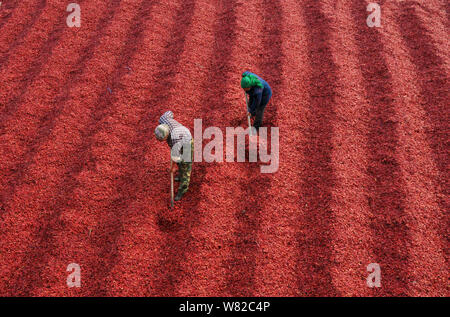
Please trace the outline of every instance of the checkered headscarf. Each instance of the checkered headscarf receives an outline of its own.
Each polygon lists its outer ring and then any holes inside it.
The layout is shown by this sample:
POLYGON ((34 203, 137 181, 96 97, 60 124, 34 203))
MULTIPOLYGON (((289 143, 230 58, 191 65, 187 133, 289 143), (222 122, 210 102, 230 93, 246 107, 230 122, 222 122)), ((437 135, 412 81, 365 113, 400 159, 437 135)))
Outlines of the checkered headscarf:
POLYGON ((172 111, 166 111, 160 118, 158 123, 166 125, 169 127, 170 138, 166 139, 170 147, 171 147, 180 142, 183 144, 188 143, 192 140, 191 134, 188 128, 185 127, 177 121, 173 119, 174 116, 172 111))
POLYGON ((161 141, 166 139, 170 132, 169 126, 166 124, 161 124, 156 127, 155 132, 156 138, 161 141))

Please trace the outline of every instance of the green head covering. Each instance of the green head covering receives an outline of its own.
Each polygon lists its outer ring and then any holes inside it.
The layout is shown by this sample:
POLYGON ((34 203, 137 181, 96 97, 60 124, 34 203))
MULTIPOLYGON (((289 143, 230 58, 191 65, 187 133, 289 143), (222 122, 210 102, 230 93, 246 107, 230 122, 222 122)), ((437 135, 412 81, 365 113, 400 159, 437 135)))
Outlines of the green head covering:
POLYGON ((263 86, 262 84, 256 76, 251 74, 243 74, 243 76, 241 82, 241 87, 244 88, 248 88, 255 87, 263 88, 263 86))

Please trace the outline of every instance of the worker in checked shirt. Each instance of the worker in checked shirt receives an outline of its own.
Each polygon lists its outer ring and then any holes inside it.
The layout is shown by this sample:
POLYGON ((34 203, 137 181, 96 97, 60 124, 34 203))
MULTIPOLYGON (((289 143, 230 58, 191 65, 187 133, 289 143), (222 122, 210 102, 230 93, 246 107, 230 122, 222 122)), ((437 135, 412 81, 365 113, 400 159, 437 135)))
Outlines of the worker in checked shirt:
POLYGON ((156 138, 160 141, 166 140, 171 150, 171 158, 173 162, 178 163, 173 165, 172 173, 176 171, 176 164, 178 167, 178 175, 174 180, 180 182, 177 194, 174 199, 175 201, 179 201, 187 191, 189 187, 193 158, 194 149, 193 148, 193 140, 189 129, 184 126, 174 119, 174 115, 172 111, 167 111, 160 117, 159 122, 160 124, 156 127, 155 132, 156 138))

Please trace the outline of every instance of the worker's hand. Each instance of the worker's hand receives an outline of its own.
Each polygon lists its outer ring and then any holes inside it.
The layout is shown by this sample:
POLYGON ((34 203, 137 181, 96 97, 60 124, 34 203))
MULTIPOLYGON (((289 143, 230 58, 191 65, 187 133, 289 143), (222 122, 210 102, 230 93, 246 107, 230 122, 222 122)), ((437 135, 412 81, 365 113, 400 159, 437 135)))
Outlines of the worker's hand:
POLYGON ((253 135, 249 136, 249 140, 250 144, 254 145, 257 144, 258 144, 258 135, 252 134, 253 135))
POLYGON ((177 155, 171 155, 171 158, 174 163, 180 163, 181 161, 181 157, 177 155))
POLYGON ((175 173, 177 170, 177 164, 172 164, 172 168, 171 168, 170 172, 175 173))

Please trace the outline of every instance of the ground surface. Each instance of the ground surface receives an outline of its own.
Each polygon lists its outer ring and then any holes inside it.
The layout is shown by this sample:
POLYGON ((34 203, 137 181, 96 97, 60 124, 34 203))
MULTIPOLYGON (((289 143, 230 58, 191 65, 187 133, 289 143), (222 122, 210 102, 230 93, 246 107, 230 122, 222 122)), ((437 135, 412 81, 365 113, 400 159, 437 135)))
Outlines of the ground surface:
POLYGON ((401 1, 378 1, 382 8, 382 28, 368 28, 365 0, 134 0, 76 1, 82 6, 81 28, 66 27, 66 0, 6 0, 0 6, 0 295, 121 296, 261 296, 448 296, 449 88, 450 50, 448 38, 449 6, 446 0, 401 1), (239 87, 240 74, 247 69, 263 76, 271 85, 275 94, 266 111, 266 125, 280 127, 280 168, 276 174, 259 174, 260 163, 197 163, 194 167, 190 192, 174 210, 168 210, 168 148, 152 136, 158 117, 169 108, 178 120, 193 130, 193 118, 203 118, 203 127, 245 126, 243 93, 239 87), (372 289, 366 286, 367 264, 380 263, 383 287, 372 289), (81 288, 67 288, 68 264, 77 262, 81 267, 81 288))

